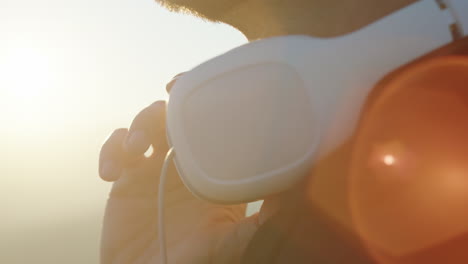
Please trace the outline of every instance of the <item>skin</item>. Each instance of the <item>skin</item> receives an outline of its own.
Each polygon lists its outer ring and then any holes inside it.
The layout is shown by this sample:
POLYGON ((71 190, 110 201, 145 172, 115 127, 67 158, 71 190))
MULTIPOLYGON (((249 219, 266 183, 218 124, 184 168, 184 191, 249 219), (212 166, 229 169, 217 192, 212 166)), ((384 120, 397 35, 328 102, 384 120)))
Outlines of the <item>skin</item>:
MULTIPOLYGON (((100 157, 99 172, 101 178, 113 183, 107 204, 103 225, 101 245, 101 263, 159 263, 159 243, 157 239, 157 187, 164 156, 168 149, 165 131, 166 102, 158 101, 144 109, 136 116, 129 129, 116 129, 102 146, 100 157), (151 145, 155 150, 149 158, 143 155, 151 145)), ((190 13, 209 20, 228 24, 240 30, 249 40, 253 40, 282 35, 303 34, 318 37, 334 37, 352 32, 416 1, 414 0, 295 0, 294 4, 285 0, 157 0, 161 4, 171 10, 190 13)), ((245 213, 246 205, 223 206, 211 204, 197 199, 186 189, 172 164, 168 172, 166 199, 166 213, 167 243, 169 263, 238 263, 246 246, 260 224, 270 217, 288 198, 288 193, 280 194, 273 197, 266 197, 259 214, 246 218, 245 213)), ((320 162, 316 167, 317 172, 322 170, 320 162)), ((316 197, 318 203, 327 197, 316 197)), ((329 214, 340 214, 334 211, 329 214)))

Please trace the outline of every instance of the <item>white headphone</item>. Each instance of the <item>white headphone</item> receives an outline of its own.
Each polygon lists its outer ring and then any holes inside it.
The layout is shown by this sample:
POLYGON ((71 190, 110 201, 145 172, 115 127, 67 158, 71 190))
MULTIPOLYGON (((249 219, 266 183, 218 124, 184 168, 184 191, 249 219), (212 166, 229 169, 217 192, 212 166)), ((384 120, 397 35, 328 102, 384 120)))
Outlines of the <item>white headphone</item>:
POLYGON ((421 0, 358 31, 336 38, 321 39, 305 36, 291 36, 271 38, 250 43, 235 49, 202 64, 180 77, 172 88, 168 104, 167 121, 168 140, 172 148, 168 153, 162 170, 159 188, 158 226, 162 263, 167 263, 163 209, 164 201, 164 188, 169 161, 174 155, 177 169, 184 183, 196 196, 217 203, 237 203, 253 201, 288 189, 308 174, 314 163, 332 151, 341 144, 353 133, 366 98, 373 86, 390 71, 428 52, 451 42, 457 38, 468 35, 468 0, 421 0))
POLYGON ((286 190, 308 174, 315 161, 323 157, 349 137, 355 128, 362 107, 369 92, 376 82, 393 69, 453 40, 456 35, 465 36, 468 32, 468 0, 448 1, 423 0, 419 1, 356 32, 336 38, 321 39, 305 36, 289 36, 266 39, 244 45, 200 65, 178 79, 171 91, 168 107, 167 124, 169 142, 174 149, 176 166, 186 186, 198 197, 218 203, 236 203, 253 201, 286 190))

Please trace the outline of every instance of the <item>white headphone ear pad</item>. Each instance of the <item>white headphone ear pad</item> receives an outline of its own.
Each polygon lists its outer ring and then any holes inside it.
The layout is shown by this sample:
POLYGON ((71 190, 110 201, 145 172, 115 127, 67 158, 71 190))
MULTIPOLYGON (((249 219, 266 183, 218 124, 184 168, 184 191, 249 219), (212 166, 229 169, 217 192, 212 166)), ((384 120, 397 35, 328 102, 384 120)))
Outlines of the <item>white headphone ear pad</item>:
POLYGON ((238 68, 215 76, 196 86, 176 87, 171 93, 168 115, 168 126, 171 142, 176 152, 176 164, 185 183, 196 195, 217 202, 232 203, 256 200, 268 195, 288 188, 308 172, 318 139, 318 121, 313 119, 318 115, 313 110, 310 96, 299 74, 289 65, 277 63, 263 63, 238 68))

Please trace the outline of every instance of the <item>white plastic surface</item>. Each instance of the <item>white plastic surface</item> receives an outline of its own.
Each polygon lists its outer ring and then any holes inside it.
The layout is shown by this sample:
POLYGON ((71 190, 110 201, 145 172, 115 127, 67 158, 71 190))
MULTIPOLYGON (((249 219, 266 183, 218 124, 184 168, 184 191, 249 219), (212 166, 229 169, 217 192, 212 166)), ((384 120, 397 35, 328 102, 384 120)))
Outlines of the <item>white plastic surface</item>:
POLYGON ((327 154, 342 143, 354 130, 363 104, 367 95, 376 82, 391 70, 453 40, 446 19, 434 1, 426 0, 414 4, 355 33, 336 38, 320 39, 304 36, 277 37, 247 44, 206 62, 180 77, 171 91, 168 108, 167 128, 169 140, 175 151, 175 163, 185 184, 197 196, 217 203, 236 203, 253 201, 289 188, 307 174, 316 160, 327 154))
POLYGON ((468 35, 468 1, 466 0, 445 0, 445 1, 451 10, 450 11, 454 16, 456 20, 455 22, 457 23, 463 35, 468 35))

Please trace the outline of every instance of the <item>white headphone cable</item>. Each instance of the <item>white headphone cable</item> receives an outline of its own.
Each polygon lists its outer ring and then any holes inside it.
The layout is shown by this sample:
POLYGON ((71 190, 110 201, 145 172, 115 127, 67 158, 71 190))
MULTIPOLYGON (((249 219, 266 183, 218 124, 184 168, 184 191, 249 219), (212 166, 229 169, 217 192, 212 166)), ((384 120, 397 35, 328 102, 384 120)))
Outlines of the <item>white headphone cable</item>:
POLYGON ((160 176, 158 191, 158 238, 160 245, 160 258, 161 264, 167 264, 167 260, 166 237, 164 217, 164 194, 167 175, 168 166, 174 155, 173 147, 167 153, 163 164, 160 176))

